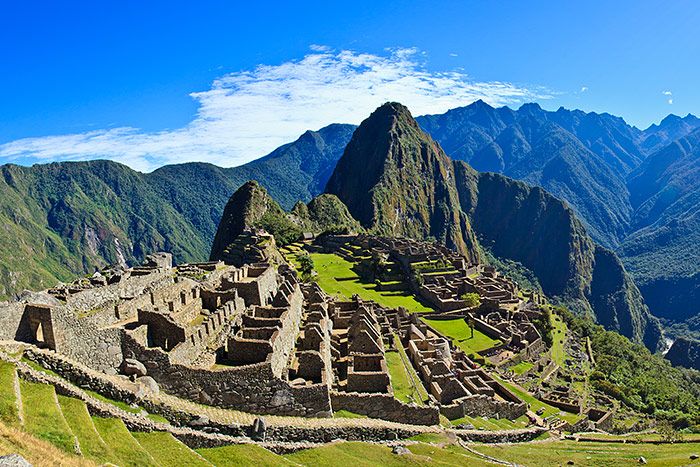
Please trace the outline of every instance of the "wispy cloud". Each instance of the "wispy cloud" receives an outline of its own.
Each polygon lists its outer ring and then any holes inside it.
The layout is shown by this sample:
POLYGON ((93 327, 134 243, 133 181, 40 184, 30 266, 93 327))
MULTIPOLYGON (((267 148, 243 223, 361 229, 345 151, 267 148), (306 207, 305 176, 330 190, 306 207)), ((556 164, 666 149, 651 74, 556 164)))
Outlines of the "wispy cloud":
POLYGON ((671 91, 663 91, 662 94, 665 95, 669 96, 673 94, 672 93, 671 91))
POLYGON ((587 91, 588 89, 588 87, 584 86, 583 86, 580 91, 582 93, 587 91))
POLYGON ((323 46, 313 45, 311 53, 300 59, 276 65, 261 65, 252 70, 228 74, 214 81, 209 90, 190 94, 200 104, 195 119, 183 128, 149 133, 127 127, 98 130, 76 134, 23 139, 0 145, 0 162, 26 164, 64 160, 112 159, 143 171, 149 171, 165 164, 192 161, 203 161, 225 166, 236 166, 261 156, 282 144, 293 140, 307 129, 316 129, 334 122, 358 123, 385 101, 398 101, 408 106, 414 115, 437 113, 481 99, 495 106, 549 98, 553 95, 545 88, 521 86, 505 82, 478 82, 461 71, 437 72, 428 71, 423 62, 425 56, 415 49, 394 49, 381 56, 344 50, 334 51, 323 46))

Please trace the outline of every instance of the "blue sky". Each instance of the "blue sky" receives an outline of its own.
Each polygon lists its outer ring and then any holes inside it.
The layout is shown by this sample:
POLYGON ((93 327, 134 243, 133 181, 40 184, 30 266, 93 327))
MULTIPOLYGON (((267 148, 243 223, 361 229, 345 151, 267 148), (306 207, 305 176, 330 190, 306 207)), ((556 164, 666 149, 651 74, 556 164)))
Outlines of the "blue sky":
POLYGON ((417 2, 155 2, 27 2, 3 2, 0 29, 3 97, 0 101, 0 162, 28 163, 107 157, 146 171, 166 163, 202 160, 230 167, 263 155, 283 142, 293 140, 307 128, 315 129, 335 121, 357 123, 375 107, 388 99, 403 101, 416 115, 465 105, 480 96, 494 105, 516 106, 532 100, 553 111, 560 106, 615 114, 642 128, 670 114, 700 113, 700 5, 691 1, 583 2, 501 1, 417 2))

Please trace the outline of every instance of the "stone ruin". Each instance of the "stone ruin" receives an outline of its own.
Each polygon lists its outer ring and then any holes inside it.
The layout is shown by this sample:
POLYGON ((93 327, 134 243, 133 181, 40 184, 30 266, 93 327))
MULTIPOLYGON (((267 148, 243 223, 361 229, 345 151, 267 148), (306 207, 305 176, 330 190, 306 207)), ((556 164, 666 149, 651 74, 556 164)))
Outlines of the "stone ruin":
MULTIPOLYGON (((301 283, 292 267, 264 262, 246 263, 236 267, 221 261, 173 265, 169 254, 150 255, 142 266, 125 269, 106 269, 92 276, 37 293, 0 307, 0 338, 27 342, 80 362, 92 369, 142 382, 144 386, 198 403, 260 414, 327 417, 339 409, 391 421, 433 425, 439 423, 440 412, 451 419, 478 416, 514 419, 526 413, 528 405, 473 360, 486 359, 503 368, 521 361, 541 358, 543 342, 532 322, 541 299, 536 293, 523 294, 514 282, 486 266, 468 264, 463 258, 438 245, 382 237, 354 236, 349 251, 380 259, 388 265, 383 276, 394 281, 398 272, 411 289, 436 307, 430 319, 470 319, 478 330, 501 343, 474 356, 459 350, 453 342, 404 309, 385 308, 356 296, 341 300, 329 296, 315 283, 301 283), (394 398, 385 352, 402 348, 418 379, 411 384, 422 386, 429 397, 421 405, 404 403, 394 398), (460 295, 475 290, 486 303, 476 308, 462 307, 460 295), (417 263, 431 266, 423 268, 425 280, 420 287, 409 278, 417 263)), ((348 244, 348 237, 330 237, 324 248, 348 244)))

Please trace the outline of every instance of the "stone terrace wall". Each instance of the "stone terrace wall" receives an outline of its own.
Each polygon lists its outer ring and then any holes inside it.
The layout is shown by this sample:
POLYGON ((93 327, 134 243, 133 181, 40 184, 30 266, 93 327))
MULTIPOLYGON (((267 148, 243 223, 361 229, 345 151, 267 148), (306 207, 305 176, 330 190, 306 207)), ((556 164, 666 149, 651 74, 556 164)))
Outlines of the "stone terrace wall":
POLYGON ((122 338, 122 330, 117 328, 109 328, 101 329, 86 319, 78 317, 74 312, 59 308, 54 308, 51 312, 54 337, 57 351, 73 359, 83 362, 92 369, 103 371, 110 369, 117 369, 122 364, 123 358, 121 342, 122 338))
POLYGON ((490 418, 505 418, 510 420, 514 420, 527 412, 527 403, 523 402, 517 403, 497 400, 486 395, 472 395, 456 400, 453 404, 441 406, 440 412, 449 419, 454 420, 467 416, 471 417, 482 416, 490 418))
POLYGON ((272 344, 272 353, 270 357, 270 363, 273 374, 277 377, 281 377, 286 368, 290 357, 294 352, 296 340, 299 333, 299 326, 302 318, 304 297, 299 286, 295 284, 293 293, 287 297, 290 304, 283 316, 283 321, 282 326, 276 338, 272 344))
POLYGON ((404 403, 394 398, 393 395, 360 393, 344 393, 331 391, 331 399, 333 411, 346 410, 353 413, 400 423, 408 423, 418 425, 434 425, 439 424, 439 410, 434 407, 426 407, 404 403))
POLYGON ((269 362, 230 368, 216 371, 189 367, 171 362, 167 354, 159 348, 145 348, 129 335, 125 335, 123 342, 124 352, 132 355, 146 366, 148 375, 154 378, 162 390, 170 394, 199 403, 261 414, 304 416, 330 416, 331 406, 327 386, 321 384, 300 387, 292 386, 287 382, 275 376, 269 362))

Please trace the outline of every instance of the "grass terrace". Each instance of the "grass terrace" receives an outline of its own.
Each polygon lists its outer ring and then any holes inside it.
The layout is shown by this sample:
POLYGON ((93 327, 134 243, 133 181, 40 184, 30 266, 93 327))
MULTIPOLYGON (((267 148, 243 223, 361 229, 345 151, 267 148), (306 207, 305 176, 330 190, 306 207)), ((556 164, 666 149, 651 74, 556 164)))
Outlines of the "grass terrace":
POLYGON ((334 254, 312 253, 310 255, 314 263, 315 269, 318 274, 317 279, 318 284, 324 291, 332 295, 340 295, 349 298, 356 293, 366 300, 372 300, 383 306, 394 308, 403 307, 412 312, 434 311, 433 309, 421 303, 409 291, 401 291, 381 292, 376 290, 376 284, 361 282, 357 274, 351 270, 352 263, 334 254))
POLYGON ((14 388, 15 368, 10 362, 0 361, 0 421, 5 423, 14 425, 19 423, 18 412, 14 388))
POLYGON ((469 354, 478 352, 502 343, 500 341, 492 339, 475 328, 472 337, 471 330, 468 325, 463 319, 445 320, 432 320, 423 318, 423 321, 440 333, 454 340, 454 344, 469 354))

